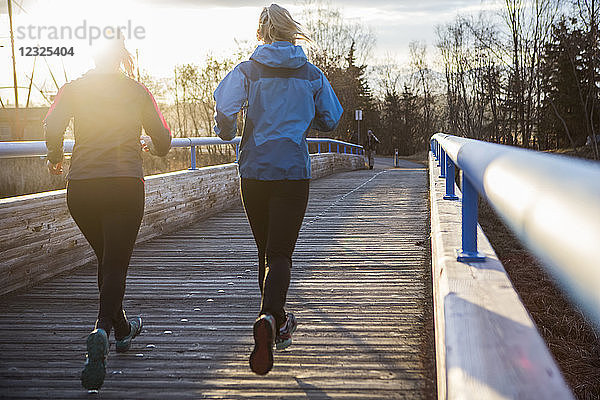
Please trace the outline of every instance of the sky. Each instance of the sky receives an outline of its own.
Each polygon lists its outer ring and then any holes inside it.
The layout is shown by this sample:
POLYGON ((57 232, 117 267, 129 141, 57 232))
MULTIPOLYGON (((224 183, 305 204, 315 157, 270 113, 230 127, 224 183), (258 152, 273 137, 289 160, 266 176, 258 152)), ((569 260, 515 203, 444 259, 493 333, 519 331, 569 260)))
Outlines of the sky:
MULTIPOLYGON (((156 77, 172 77, 174 66, 185 63, 201 64, 208 53, 223 57, 236 48, 236 41, 248 41, 251 46, 257 44, 255 37, 258 17, 262 7, 270 3, 262 1, 212 0, 13 0, 13 23, 19 90, 19 103, 23 106, 27 96, 27 88, 33 68, 34 57, 21 55, 21 47, 47 46, 73 48, 74 55, 37 58, 34 85, 49 92, 56 91, 58 86, 81 75, 93 67, 90 44, 98 30, 110 26, 125 26, 127 48, 135 55, 137 50, 141 69, 156 77), (60 37, 52 36, 52 29, 60 37)), ((331 5, 342 10, 344 17, 354 21, 360 21, 371 28, 376 38, 372 64, 376 64, 392 58, 401 64, 408 61, 408 44, 415 40, 426 43, 431 51, 435 43, 435 26, 452 20, 459 14, 474 13, 493 6, 494 0, 368 0, 330 0, 331 5)), ((14 104, 12 69, 7 8, 7 0, 0 0, 0 47, 0 99, 6 103, 14 104)), ((302 7, 300 3, 283 1, 279 3, 300 19, 302 7)), ((36 105, 46 103, 34 86, 32 100, 36 105)))

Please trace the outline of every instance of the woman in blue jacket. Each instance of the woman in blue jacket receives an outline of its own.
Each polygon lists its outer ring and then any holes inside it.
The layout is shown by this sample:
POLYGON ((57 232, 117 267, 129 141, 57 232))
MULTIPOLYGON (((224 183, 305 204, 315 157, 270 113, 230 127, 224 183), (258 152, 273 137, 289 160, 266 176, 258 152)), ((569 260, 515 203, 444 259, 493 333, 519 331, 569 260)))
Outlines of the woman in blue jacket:
POLYGON ((299 39, 309 41, 308 37, 286 9, 274 4, 261 10, 257 35, 264 44, 257 47, 249 60, 241 63, 222 80, 214 94, 216 102, 215 133, 225 141, 235 138, 237 117, 242 107, 247 106, 246 117, 239 155, 242 200, 258 248, 259 266, 259 286, 262 296, 260 314, 254 325, 255 346, 250 357, 250 367, 257 374, 264 375, 271 370, 273 363, 272 348, 283 349, 291 344, 291 335, 296 328, 296 321, 292 313, 286 313, 284 309, 290 277, 292 255, 307 206, 311 173, 307 137, 310 130, 331 131, 337 126, 343 110, 330 84, 322 72, 308 61, 301 47, 294 44, 299 39))

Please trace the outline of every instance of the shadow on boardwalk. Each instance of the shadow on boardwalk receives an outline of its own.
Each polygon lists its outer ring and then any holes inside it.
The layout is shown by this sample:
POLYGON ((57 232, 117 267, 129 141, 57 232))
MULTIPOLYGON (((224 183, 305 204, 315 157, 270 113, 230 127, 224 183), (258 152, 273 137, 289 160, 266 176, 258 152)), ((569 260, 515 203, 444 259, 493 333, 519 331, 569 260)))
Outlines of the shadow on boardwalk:
MULTIPOLYGON (((312 182, 309 207, 296 250, 287 308, 296 314, 300 325, 289 350, 276 354, 274 370, 265 377, 254 376, 248 368, 248 356, 252 346, 252 325, 259 303, 254 243, 241 207, 138 246, 132 259, 125 304, 131 315, 141 313, 145 320, 144 334, 136 339, 129 354, 109 354, 107 378, 98 398, 240 398, 249 397, 329 399, 338 398, 388 398, 421 399, 434 397, 432 328, 426 322, 431 312, 429 293, 427 178, 422 166, 405 162, 400 169, 387 169, 390 160, 378 160, 383 168, 342 173, 312 182)), ((84 340, 94 320, 97 294, 94 267, 88 266, 27 291, 0 299, 0 398, 94 398, 80 388, 79 375, 85 352, 84 340)))

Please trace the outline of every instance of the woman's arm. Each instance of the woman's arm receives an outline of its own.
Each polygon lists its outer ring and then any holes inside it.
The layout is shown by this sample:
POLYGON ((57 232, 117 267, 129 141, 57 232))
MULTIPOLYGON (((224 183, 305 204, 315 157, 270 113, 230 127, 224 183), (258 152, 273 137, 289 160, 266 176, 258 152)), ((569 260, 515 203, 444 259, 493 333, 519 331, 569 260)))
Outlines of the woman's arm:
POLYGON ((224 140, 231 140, 236 136, 237 130, 237 116, 244 103, 247 101, 247 88, 248 84, 247 79, 240 69, 239 64, 235 69, 228 74, 220 83, 214 93, 214 98, 216 102, 215 111, 215 120, 214 133, 224 140))
POLYGON ((146 133, 151 137, 153 149, 150 150, 151 153, 158 156, 165 156, 169 151, 171 147, 171 132, 154 98, 148 89, 144 85, 140 85, 145 89, 145 97, 142 110, 142 124, 146 133))
POLYGON ((73 114, 72 104, 71 106, 72 88, 66 83, 59 91, 54 100, 43 122, 43 126, 47 150, 48 148, 47 158, 50 164, 56 167, 50 170, 58 172, 56 166, 62 162, 63 158, 63 143, 65 130, 73 114))
POLYGON ((321 86, 315 94, 315 117, 310 128, 325 132, 334 130, 337 126, 343 112, 343 109, 333 89, 325 76, 321 74, 321 86))

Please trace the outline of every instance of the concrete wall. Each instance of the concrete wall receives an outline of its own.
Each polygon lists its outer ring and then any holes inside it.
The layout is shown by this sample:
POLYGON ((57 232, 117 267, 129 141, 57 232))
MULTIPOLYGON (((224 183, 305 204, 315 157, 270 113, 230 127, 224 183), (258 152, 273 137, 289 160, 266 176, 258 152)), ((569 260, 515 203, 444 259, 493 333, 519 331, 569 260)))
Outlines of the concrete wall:
MULTIPOLYGON (((0 295, 31 285, 89 262, 95 258, 90 247, 71 218, 66 205, 66 190, 60 190, 4 199, 0 199, 0 295)), ((144 241, 220 212, 238 203, 240 198, 238 173, 236 164, 227 164, 190 171, 181 171, 147 177, 145 212, 137 242, 144 241)), ((363 156, 329 153, 311 156, 313 180, 339 171, 365 168, 363 156)))
MULTIPOLYGON (((432 271, 433 281, 438 397, 440 399, 571 399, 572 395, 536 327, 522 303, 502 265, 480 227, 477 234, 478 250, 486 255, 486 261, 479 263, 461 263, 456 260, 456 249, 461 248, 461 200, 449 201, 442 198, 445 193, 445 180, 439 178, 440 171, 431 155, 429 160, 432 246, 432 271)), ((457 195, 461 197, 460 191, 455 187, 457 195)))

